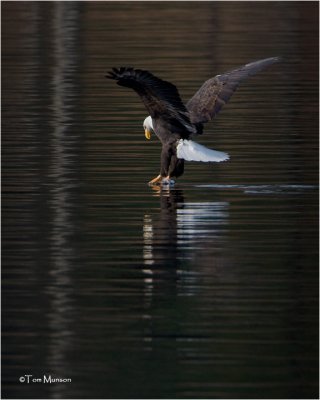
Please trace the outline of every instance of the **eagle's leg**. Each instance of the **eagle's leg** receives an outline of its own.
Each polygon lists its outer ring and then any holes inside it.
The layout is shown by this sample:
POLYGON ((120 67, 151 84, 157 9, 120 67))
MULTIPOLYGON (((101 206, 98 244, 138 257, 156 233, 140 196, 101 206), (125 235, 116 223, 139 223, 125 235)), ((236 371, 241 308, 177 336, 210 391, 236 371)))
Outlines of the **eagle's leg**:
POLYGON ((177 160, 173 150, 172 143, 168 143, 170 144, 163 145, 161 155, 161 163, 160 174, 149 182, 149 185, 153 185, 160 184, 160 183, 169 184, 174 171, 176 162, 177 160))
POLYGON ((177 177, 183 174, 184 168, 184 160, 182 159, 178 159, 176 153, 175 148, 171 145, 167 153, 167 157, 164 157, 164 165, 168 165, 168 169, 163 171, 165 176, 163 177, 162 184, 166 185, 170 185, 174 184, 174 180, 171 178, 176 177, 177 177))

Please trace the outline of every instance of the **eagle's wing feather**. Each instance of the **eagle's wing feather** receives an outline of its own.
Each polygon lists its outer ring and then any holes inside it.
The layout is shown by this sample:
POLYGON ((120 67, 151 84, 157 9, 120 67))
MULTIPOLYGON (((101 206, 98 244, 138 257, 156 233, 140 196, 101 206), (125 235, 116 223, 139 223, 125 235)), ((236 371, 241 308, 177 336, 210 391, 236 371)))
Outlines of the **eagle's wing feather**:
POLYGON ((131 88, 138 94, 152 118, 161 118, 171 123, 181 124, 183 126, 192 131, 195 129, 191 123, 189 118, 189 114, 181 99, 176 86, 171 83, 158 78, 149 72, 144 70, 136 69, 129 67, 123 67, 119 68, 115 68, 105 77, 116 80, 119 85, 131 88))
POLYGON ((274 57, 262 60, 261 60, 247 64, 239 68, 221 75, 218 75, 206 81, 188 102, 186 106, 190 114, 190 118, 193 123, 204 123, 213 119, 221 109, 228 101, 241 82, 243 80, 276 62, 279 61, 279 57, 274 57))

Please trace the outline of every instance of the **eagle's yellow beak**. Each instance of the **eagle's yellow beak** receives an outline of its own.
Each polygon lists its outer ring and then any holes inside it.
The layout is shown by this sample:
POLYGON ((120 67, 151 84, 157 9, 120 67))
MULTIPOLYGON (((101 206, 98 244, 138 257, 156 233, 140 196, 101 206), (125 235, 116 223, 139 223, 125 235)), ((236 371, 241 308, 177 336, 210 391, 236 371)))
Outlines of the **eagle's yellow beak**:
POLYGON ((151 131, 149 131, 146 127, 145 131, 145 135, 146 139, 150 140, 151 136, 151 131))

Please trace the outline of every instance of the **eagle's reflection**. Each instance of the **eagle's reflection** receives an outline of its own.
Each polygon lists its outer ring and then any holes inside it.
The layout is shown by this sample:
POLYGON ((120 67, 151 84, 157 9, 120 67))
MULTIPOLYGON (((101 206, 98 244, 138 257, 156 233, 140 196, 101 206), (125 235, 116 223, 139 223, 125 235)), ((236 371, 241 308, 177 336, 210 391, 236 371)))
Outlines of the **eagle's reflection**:
POLYGON ((215 263, 210 257, 215 246, 221 247, 221 239, 226 231, 228 221, 229 203, 225 201, 186 202, 182 190, 170 188, 166 190, 160 188, 155 194, 160 199, 160 212, 146 213, 144 217, 143 235, 144 239, 143 255, 144 265, 143 271, 145 275, 145 294, 150 297, 156 294, 162 294, 173 289, 172 294, 185 295, 190 296, 196 293, 198 285, 194 284, 202 270, 208 268, 215 263))
POLYGON ((184 207, 184 198, 181 190, 168 190, 159 192, 160 204, 160 212, 159 216, 154 216, 150 214, 145 214, 143 231, 144 237, 144 262, 146 266, 151 266, 158 262, 164 261, 167 266, 176 266, 177 244, 177 209, 184 207))

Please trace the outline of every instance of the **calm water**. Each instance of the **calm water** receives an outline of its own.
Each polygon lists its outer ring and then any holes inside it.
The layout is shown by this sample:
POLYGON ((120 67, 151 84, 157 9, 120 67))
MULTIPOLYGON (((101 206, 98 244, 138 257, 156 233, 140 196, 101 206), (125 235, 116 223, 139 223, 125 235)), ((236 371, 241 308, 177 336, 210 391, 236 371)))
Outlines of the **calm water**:
POLYGON ((318 394, 318 109, 317 2, 126 3, 98 2, 3 2, 2 7, 2 199, 3 247, 2 254, 3 398, 316 398, 318 394), (244 83, 200 140, 206 146, 230 153, 230 162, 219 165, 189 163, 183 176, 171 190, 153 190, 145 183, 158 173, 160 148, 156 138, 146 143, 141 123, 147 114, 135 94, 103 78, 112 66, 130 65, 147 69, 177 85, 186 101, 205 79, 247 62, 272 56, 283 56, 283 61, 244 83), (26 375, 43 379, 43 375, 73 380, 63 383, 19 382, 26 375))

